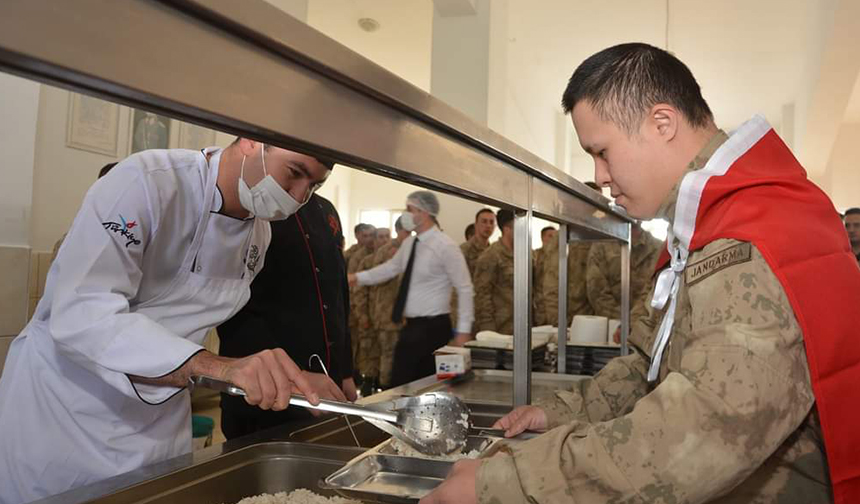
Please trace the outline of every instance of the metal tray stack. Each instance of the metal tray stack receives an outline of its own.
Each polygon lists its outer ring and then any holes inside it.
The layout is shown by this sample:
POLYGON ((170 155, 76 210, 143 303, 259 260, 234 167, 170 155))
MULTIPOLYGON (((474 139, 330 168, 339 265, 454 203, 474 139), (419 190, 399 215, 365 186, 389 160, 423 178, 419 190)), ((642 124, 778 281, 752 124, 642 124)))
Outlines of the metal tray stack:
MULTIPOLYGON (((472 367, 476 369, 482 369, 513 370, 513 351, 504 349, 489 348, 476 346, 471 346, 472 367)), ((546 357, 546 345, 534 348, 532 352, 532 368, 534 369, 543 367, 546 357)))
POLYGON ((594 375, 599 371, 613 358, 620 356, 621 351, 619 346, 601 345, 572 345, 568 344, 566 351, 566 373, 574 375, 594 375))

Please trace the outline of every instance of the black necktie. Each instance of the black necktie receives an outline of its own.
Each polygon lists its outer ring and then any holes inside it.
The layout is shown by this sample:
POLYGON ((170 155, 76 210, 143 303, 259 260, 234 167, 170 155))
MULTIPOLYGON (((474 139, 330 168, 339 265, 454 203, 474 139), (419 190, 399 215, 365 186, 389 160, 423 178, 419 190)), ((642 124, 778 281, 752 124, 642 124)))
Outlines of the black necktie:
POLYGON ((399 323, 402 321, 404 310, 408 294, 408 290, 414 262, 415 252, 418 244, 418 240, 416 236, 411 249, 409 259, 399 287, 392 314, 392 322, 399 323))

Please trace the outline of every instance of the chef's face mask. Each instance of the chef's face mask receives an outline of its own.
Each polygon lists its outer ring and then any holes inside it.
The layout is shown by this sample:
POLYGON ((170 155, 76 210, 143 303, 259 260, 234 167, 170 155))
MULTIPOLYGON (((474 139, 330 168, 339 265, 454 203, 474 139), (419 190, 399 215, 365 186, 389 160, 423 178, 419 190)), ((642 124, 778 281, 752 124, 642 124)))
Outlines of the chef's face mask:
POLYGON ((403 229, 410 232, 414 230, 417 226, 412 213, 407 211, 401 215, 401 225, 403 229))
POLYGON ((261 143, 261 155, 264 178, 250 189, 244 179, 244 168, 246 156, 243 156, 238 184, 239 199, 242 206, 257 218, 269 221, 284 220, 299 210, 303 204, 298 202, 285 190, 279 185, 271 175, 267 173, 265 163, 265 153, 264 144, 261 143))

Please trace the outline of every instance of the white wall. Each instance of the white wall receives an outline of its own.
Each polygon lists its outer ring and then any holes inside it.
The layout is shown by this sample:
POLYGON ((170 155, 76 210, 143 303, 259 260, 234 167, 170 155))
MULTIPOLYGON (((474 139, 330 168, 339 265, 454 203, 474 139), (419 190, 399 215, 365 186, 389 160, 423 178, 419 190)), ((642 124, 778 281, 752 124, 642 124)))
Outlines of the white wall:
POLYGON ((36 123, 39 104, 39 84, 0 72, 0 109, 3 119, 0 123, 0 150, 3 154, 0 168, 3 182, 0 186, 0 246, 13 246, 28 247, 30 242, 30 228, 29 224, 32 204, 33 162, 36 145, 36 123))
POLYGON ((66 134, 70 92, 46 85, 41 87, 39 105, 38 124, 36 128, 36 150, 33 173, 33 208, 31 224, 32 247, 36 251, 51 251, 56 241, 69 229, 86 192, 96 179, 101 167, 124 157, 128 151, 129 109, 120 106, 118 130, 118 156, 109 156, 66 146, 66 134))
POLYGON ((860 159, 857 154, 857 147, 860 143, 860 124, 844 124, 841 129, 834 145, 826 171, 829 177, 826 183, 829 187, 818 181, 829 194, 837 209, 841 211, 851 207, 860 207, 860 159))

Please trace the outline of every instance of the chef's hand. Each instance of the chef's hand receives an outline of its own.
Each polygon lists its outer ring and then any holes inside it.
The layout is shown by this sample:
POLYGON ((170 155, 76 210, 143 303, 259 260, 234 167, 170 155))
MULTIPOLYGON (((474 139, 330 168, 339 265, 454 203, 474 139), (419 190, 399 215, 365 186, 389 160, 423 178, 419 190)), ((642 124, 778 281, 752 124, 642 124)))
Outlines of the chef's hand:
POLYGON ((457 333, 455 337, 451 340, 450 344, 453 346, 462 347, 464 346, 466 342, 470 341, 472 338, 470 334, 466 333, 457 333))
POLYGON ((354 402, 358 397, 357 393, 357 389, 353 378, 350 377, 343 380, 342 383, 342 389, 344 394, 349 402, 354 402))
POLYGON ((353 273, 349 273, 347 276, 349 286, 354 288, 357 284, 357 276, 353 273))
MULTIPOLYGON (((320 398, 342 402, 347 402, 347 399, 342 390, 337 386, 335 382, 326 375, 322 373, 314 373, 306 371, 302 371, 302 373, 310 384, 311 388, 318 394, 320 398)), ((325 413, 321 411, 310 409, 310 413, 315 416, 319 416, 325 413)))
POLYGON ((476 486, 476 480, 477 472, 482 462, 481 460, 471 459, 456 462, 445 481, 441 484, 431 493, 420 500, 419 504, 470 504, 477 503, 476 486))
POLYGON ((245 399, 248 404, 255 405, 265 410, 271 409, 278 411, 288 408, 290 395, 294 390, 303 394, 313 404, 318 404, 321 388, 318 380, 311 381, 311 373, 302 372, 283 349, 277 348, 262 351, 243 358, 231 359, 221 357, 223 368, 219 374, 200 373, 225 380, 243 389, 246 394, 245 399))
POLYGON ((527 405, 518 407, 495 423, 492 428, 495 429, 505 429, 505 437, 513 437, 527 430, 532 431, 541 432, 546 430, 548 422, 546 414, 541 408, 531 405, 527 405))

